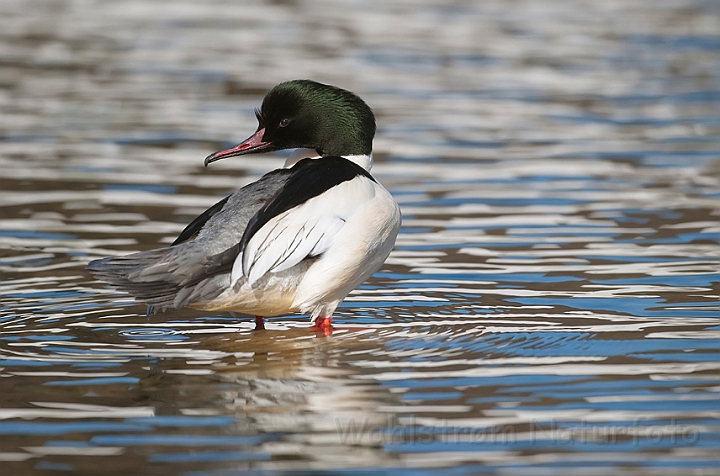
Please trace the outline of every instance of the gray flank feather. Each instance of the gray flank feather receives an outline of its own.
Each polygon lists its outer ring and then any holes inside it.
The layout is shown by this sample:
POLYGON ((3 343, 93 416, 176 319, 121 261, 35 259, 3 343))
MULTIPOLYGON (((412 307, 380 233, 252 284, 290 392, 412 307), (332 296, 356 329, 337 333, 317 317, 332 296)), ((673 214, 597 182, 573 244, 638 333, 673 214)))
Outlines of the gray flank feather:
POLYGON ((148 314, 172 308, 180 308, 196 303, 205 303, 217 297, 230 286, 229 277, 234 262, 240 252, 239 243, 250 220, 284 185, 290 173, 287 169, 280 169, 264 175, 261 179, 242 188, 214 206, 213 213, 206 212, 191 223, 194 240, 185 231, 180 235, 188 241, 179 242, 169 247, 135 253, 126 256, 105 258, 93 261, 86 267, 97 278, 149 305, 148 314), (224 201, 222 208, 218 206, 224 201))

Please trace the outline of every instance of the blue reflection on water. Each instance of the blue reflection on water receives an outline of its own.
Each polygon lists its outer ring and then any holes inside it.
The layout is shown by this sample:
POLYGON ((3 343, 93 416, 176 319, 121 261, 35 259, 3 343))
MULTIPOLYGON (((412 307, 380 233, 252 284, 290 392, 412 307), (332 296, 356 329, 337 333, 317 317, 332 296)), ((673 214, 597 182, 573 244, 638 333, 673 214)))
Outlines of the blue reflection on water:
POLYGON ((416 274, 394 273, 381 272, 375 274, 376 277, 403 280, 419 279, 436 280, 439 284, 444 281, 460 279, 470 281, 474 280, 479 281, 496 281, 501 282, 505 281, 516 282, 545 282, 550 283, 572 281, 582 281, 583 278, 571 276, 552 276, 542 273, 508 273, 504 274, 482 273, 460 273, 454 274, 432 273, 416 274))
MULTIPOLYGON (((0 338, 0 340, 9 341, 33 340, 38 341, 48 341, 48 335, 31 335, 25 334, 21 336, 9 336, 0 338)), ((64 341, 76 339, 72 336, 57 335, 52 337, 52 340, 57 341, 64 341)))
MULTIPOLYGON (((25 238, 43 240, 41 239, 54 240, 73 240, 78 238, 78 236, 73 234, 53 233, 41 232, 29 230, 4 230, 0 229, 0 237, 25 238)), ((33 260, 36 265, 46 264, 48 260, 43 259, 33 260)))
POLYGON ((636 297, 626 298, 615 296, 611 298, 584 298, 580 297, 564 298, 522 298, 508 297, 506 301, 529 305, 568 306, 576 309, 591 310, 609 310, 630 315, 645 317, 656 317, 660 316, 671 317, 703 317, 714 318, 718 317, 718 310, 665 309, 662 305, 675 307, 676 304, 665 304, 665 299, 661 298, 645 297, 640 298, 636 297), (656 308, 655 310, 648 308, 656 308))
MULTIPOLYGON (((654 46, 660 46, 668 48, 684 50, 689 49, 696 49, 714 51, 720 50, 720 38, 716 35, 680 35, 664 34, 660 35, 646 34, 629 34, 624 37, 626 41, 643 45, 654 46)), ((706 91, 707 98, 716 100, 720 94, 716 91, 706 91)))
POLYGON ((40 461, 35 465, 35 469, 41 470, 54 471, 74 471, 76 466, 67 463, 63 463, 47 461, 40 461))
POLYGON ((233 416, 156 416, 152 417, 129 418, 125 420, 126 422, 144 424, 160 427, 186 427, 209 426, 224 426, 234 424, 238 419, 233 416))
POLYGON ((272 441, 278 438, 280 434, 267 434, 252 436, 224 436, 157 434, 146 435, 139 434, 137 435, 99 435, 93 436, 90 440, 90 444, 112 446, 255 446, 267 441, 272 441))
MULTIPOLYGON (((699 273, 697 274, 679 274, 671 276, 648 276, 633 278, 614 278, 598 280, 593 280, 593 282, 616 285, 645 284, 652 284, 674 286, 710 286, 720 281, 717 274, 711 274, 699 273), (672 283, 667 282, 672 279, 672 283)), ((715 314, 713 317, 719 316, 715 314)))
MULTIPOLYGON (((679 437, 665 436, 656 441, 652 441, 647 438, 618 438, 617 434, 625 436, 628 432, 632 432, 633 428, 619 427, 607 431, 607 435, 599 435, 606 437, 608 441, 595 441, 595 435, 589 435, 584 438, 572 437, 567 426, 549 427, 544 432, 557 432, 543 437, 543 430, 539 430, 533 439, 526 441, 515 439, 514 435, 505 436, 487 431, 461 428, 449 429, 459 435, 465 434, 476 439, 476 442, 457 442, 435 441, 423 443, 412 441, 405 443, 393 443, 384 445, 384 449, 389 452, 411 453, 459 451, 464 452, 487 451, 541 451, 564 446, 569 450, 588 452, 608 452, 608 445, 612 444, 612 452, 635 452, 641 450, 665 450, 680 446, 697 446, 697 440, 691 436, 679 437)), ((594 463, 598 466, 613 466, 617 463, 594 463)), ((602 433, 596 429, 595 433, 602 433)))
POLYGON ((152 426, 133 423, 91 421, 87 422, 78 422, 0 422, 0 435, 61 435, 77 433, 91 433, 112 432, 135 431, 148 431, 152 430, 152 426))
POLYGON ((134 377, 106 377, 104 378, 76 379, 69 380, 49 381, 42 384, 46 386, 76 386, 99 385, 124 384, 131 384, 138 383, 141 379, 134 377))

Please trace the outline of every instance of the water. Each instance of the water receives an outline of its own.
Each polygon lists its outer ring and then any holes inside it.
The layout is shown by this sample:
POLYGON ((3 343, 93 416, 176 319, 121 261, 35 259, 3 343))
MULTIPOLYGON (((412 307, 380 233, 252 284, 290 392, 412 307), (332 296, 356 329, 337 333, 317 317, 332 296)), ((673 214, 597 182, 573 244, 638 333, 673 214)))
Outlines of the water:
POLYGON ((45 2, 0 4, 0 455, 4 474, 152 474, 157 475, 314 474, 717 474, 720 455, 720 239, 720 7, 711 1, 509 2, 299 2, 108 2, 58 0, 45 2), (339 329, 329 338, 315 337, 303 315, 269 319, 267 332, 252 332, 252 319, 184 310, 146 317, 143 306, 93 280, 83 267, 91 259, 168 245, 190 219, 231 191, 282 164, 283 155, 236 158, 202 168, 206 154, 244 139, 256 128, 253 112, 267 88, 282 80, 307 77, 355 90, 375 109, 379 122, 374 173, 401 203, 405 222, 395 251, 379 273, 349 297, 334 316, 339 329))

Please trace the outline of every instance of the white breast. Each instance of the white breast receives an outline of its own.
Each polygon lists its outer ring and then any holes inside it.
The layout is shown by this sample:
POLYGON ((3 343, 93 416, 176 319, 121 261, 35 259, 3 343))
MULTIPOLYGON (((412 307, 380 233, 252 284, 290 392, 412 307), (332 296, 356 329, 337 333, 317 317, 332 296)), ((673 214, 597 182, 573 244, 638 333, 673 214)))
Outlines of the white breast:
POLYGON ((400 209, 390 194, 381 185, 366 178, 359 176, 352 180, 341 184, 317 198, 328 204, 336 203, 341 207, 345 206, 353 212, 345 216, 345 224, 335 235, 331 244, 318 260, 310 267, 297 288, 294 305, 304 312, 311 312, 313 319, 320 315, 327 316, 347 295, 353 289, 363 282, 382 265, 392 249, 401 224, 400 209))

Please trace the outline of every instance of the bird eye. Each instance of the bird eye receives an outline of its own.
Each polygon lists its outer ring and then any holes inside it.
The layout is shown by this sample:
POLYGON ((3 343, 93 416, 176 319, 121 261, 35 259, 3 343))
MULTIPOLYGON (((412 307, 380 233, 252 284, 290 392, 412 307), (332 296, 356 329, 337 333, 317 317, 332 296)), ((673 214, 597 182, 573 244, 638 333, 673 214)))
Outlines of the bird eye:
POLYGON ((290 123, 291 122, 290 119, 286 118, 282 119, 278 124, 280 128, 282 128, 287 127, 290 123))

